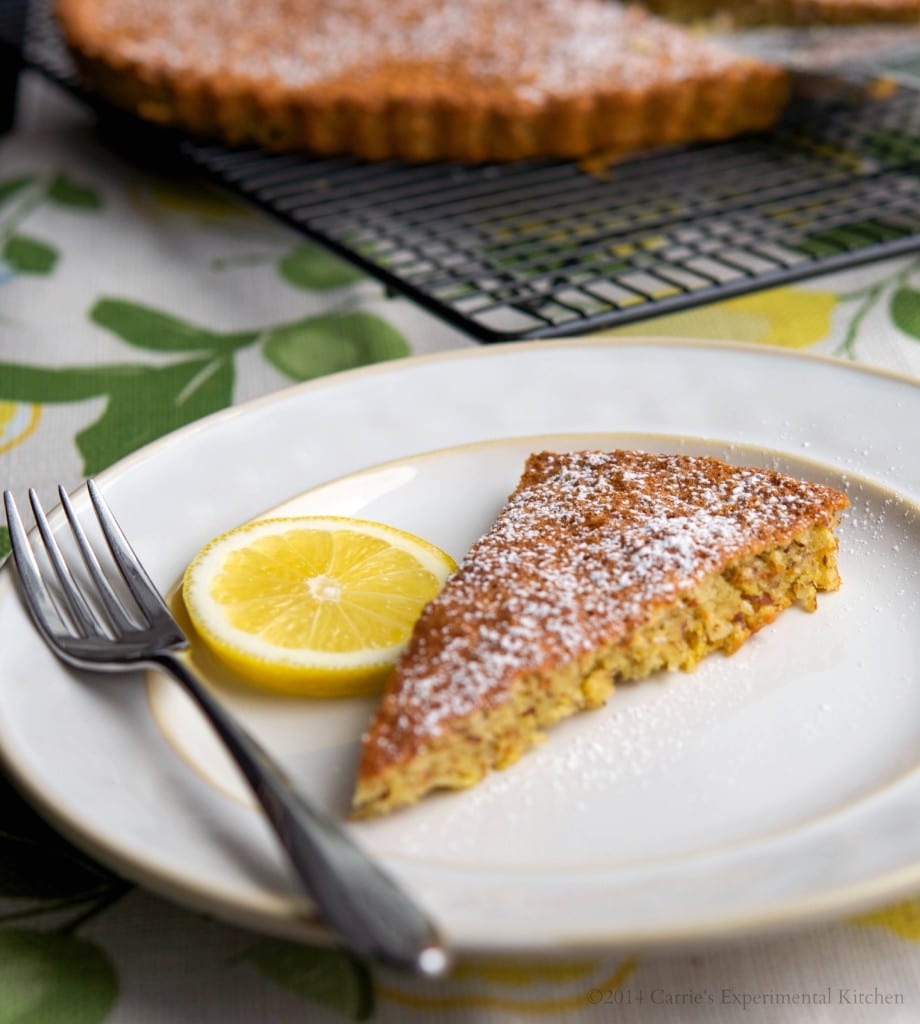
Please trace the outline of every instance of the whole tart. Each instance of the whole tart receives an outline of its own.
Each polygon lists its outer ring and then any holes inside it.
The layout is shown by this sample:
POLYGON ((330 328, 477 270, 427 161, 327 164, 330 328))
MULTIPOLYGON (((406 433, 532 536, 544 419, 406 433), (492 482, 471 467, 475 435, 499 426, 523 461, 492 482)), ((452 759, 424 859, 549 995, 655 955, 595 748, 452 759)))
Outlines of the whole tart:
POLYGON ((601 706, 618 681, 640 679, 659 669, 692 669, 709 651, 731 652, 793 602, 814 611, 818 591, 838 588, 836 526, 848 499, 836 490, 766 470, 738 468, 712 458, 623 451, 585 452, 532 454, 517 487, 491 529, 473 547, 438 596, 426 606, 363 740, 353 805, 355 816, 373 816, 414 802, 432 789, 472 786, 494 768, 505 768, 542 737, 543 728, 581 709, 601 706))
POLYGON ((255 143, 273 149, 308 149, 320 154, 347 153, 370 159, 490 161, 537 157, 574 157, 719 138, 766 129, 776 120, 788 96, 787 75, 779 68, 733 52, 634 7, 604 0, 236 0, 57 0, 58 19, 85 80, 107 99, 144 117, 235 143, 255 143))

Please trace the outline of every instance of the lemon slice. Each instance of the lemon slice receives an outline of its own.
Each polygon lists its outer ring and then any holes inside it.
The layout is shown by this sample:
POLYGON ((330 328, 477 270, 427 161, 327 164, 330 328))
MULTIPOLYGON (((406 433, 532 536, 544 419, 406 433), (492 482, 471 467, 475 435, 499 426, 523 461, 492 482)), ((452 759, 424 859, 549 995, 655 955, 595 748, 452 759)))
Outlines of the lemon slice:
POLYGON ((201 550, 185 572, 182 593, 189 616, 202 641, 237 675, 259 686, 293 694, 331 696, 371 692, 377 689, 404 648, 423 606, 434 597, 456 566, 449 555, 418 537, 382 524, 340 517, 304 517, 259 520, 218 536, 201 550))

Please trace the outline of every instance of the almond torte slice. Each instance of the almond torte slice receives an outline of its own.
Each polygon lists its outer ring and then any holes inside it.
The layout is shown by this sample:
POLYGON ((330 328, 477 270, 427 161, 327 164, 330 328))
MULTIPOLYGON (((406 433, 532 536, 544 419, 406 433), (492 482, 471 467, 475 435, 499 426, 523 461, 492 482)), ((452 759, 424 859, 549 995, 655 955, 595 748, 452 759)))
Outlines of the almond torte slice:
POLYGON ((150 119, 235 143, 256 143, 272 149, 304 148, 319 154, 347 153, 370 159, 490 161, 537 157, 577 157, 729 136, 766 129, 778 118, 788 93, 787 74, 778 67, 733 52, 632 6, 609 0, 234 0, 57 0, 57 13, 75 60, 87 83, 112 102, 150 119))
POLYGON ((541 729, 579 710, 603 705, 617 681, 643 678, 660 669, 692 669, 706 653, 719 649, 730 653, 792 603, 814 611, 817 591, 838 588, 835 527, 848 498, 834 489, 762 469, 736 468, 714 458, 621 451, 532 454, 518 486, 489 532, 476 542, 437 598, 425 608, 363 741, 354 802, 355 816, 376 815, 414 802, 433 788, 461 788, 477 783, 490 769, 506 767, 542 738, 541 729))

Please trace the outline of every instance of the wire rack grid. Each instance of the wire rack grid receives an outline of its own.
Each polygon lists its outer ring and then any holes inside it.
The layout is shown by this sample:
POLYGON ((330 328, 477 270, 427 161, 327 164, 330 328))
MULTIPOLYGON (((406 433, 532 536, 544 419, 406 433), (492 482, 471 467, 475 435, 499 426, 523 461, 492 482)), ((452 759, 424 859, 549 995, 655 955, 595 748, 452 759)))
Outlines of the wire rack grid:
POLYGON ((549 337, 597 330, 920 248, 920 94, 910 87, 900 87, 890 98, 864 102, 796 104, 777 128, 765 135, 638 156, 599 172, 573 162, 536 161, 468 167, 452 164, 411 165, 264 153, 256 149, 231 149, 142 125, 84 91, 44 0, 0 0, 0 40, 6 40, 6 66, 19 59, 94 105, 100 113, 153 152, 168 147, 183 160, 367 270, 377 278, 482 341, 549 337))

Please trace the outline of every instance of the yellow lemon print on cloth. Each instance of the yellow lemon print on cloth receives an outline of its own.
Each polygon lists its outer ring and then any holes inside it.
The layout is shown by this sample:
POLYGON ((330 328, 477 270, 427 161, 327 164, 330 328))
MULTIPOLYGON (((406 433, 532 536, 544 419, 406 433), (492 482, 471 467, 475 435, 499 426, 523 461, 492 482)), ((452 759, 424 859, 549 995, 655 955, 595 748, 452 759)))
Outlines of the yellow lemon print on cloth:
POLYGON ((902 938, 915 942, 920 942, 920 898, 915 898, 873 911, 851 918, 849 923, 861 926, 880 927, 891 931, 902 938))
POLYGON ((141 213, 156 219, 165 213, 194 220, 204 227, 229 224, 243 226, 254 226, 258 224, 258 216, 254 210, 208 183, 198 182, 188 183, 168 177, 139 176, 130 182, 127 190, 129 202, 141 213))
POLYGON ((459 1009, 492 1009, 546 1018, 567 1011, 574 1011, 602 1003, 617 1004, 617 993, 636 968, 636 961, 631 958, 618 961, 589 961, 515 962, 467 960, 458 964, 449 978, 430 984, 419 981, 404 983, 394 978, 381 979, 375 988, 379 997, 419 1011, 459 1009))
POLYGON ((700 308, 649 319, 604 333, 613 334, 698 338, 759 343, 794 348, 805 348, 824 340, 831 331, 831 317, 838 297, 830 292, 808 291, 786 287, 738 297, 700 308))
POLYGON ((40 406, 26 403, 0 401, 0 453, 7 451, 15 447, 27 438, 36 428, 40 418, 40 406))

